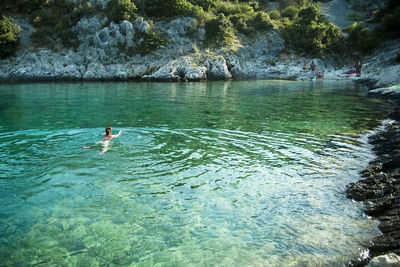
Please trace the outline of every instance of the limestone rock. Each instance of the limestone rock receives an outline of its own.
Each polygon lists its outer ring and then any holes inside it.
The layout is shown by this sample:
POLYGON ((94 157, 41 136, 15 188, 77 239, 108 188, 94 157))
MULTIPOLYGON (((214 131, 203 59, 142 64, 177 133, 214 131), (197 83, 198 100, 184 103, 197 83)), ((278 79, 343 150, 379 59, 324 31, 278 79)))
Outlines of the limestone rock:
POLYGON ((214 59, 210 58, 208 60, 206 63, 207 67, 207 76, 209 79, 222 80, 232 79, 232 76, 228 69, 225 58, 222 56, 218 56, 218 57, 214 59))
POLYGON ((146 75, 142 78, 147 79, 155 80, 172 81, 198 81, 207 79, 207 70, 205 66, 199 66, 194 62, 195 60, 191 57, 182 57, 169 63, 161 67, 156 71, 150 75, 146 75))
POLYGON ((78 39, 81 43, 86 41, 91 38, 97 32, 101 30, 101 26, 105 21, 105 19, 101 20, 94 16, 95 17, 89 18, 83 17, 83 18, 78 21, 78 22, 72 29, 75 33, 77 35, 78 39))
POLYGON ((141 17, 140 17, 135 20, 133 25, 136 31, 137 30, 139 32, 149 34, 149 32, 150 26, 148 22, 144 21, 145 20, 141 17))
POLYGON ((367 266, 370 267, 400 267, 400 256, 396 254, 392 253, 389 253, 389 254, 378 256, 373 258, 367 266))

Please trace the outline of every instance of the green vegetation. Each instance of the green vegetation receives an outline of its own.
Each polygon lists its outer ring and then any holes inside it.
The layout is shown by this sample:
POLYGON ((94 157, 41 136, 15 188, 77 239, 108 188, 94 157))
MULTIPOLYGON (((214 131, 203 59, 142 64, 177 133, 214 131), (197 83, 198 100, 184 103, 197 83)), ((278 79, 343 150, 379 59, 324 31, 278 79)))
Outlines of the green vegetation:
POLYGON ((134 3, 129 0, 110 0, 107 4, 106 12, 106 16, 107 16, 109 20, 119 23, 124 20, 133 21, 136 17, 137 8, 136 7, 134 3))
POLYGON ((234 36, 234 30, 232 22, 223 14, 220 14, 218 17, 211 20, 207 22, 205 26, 207 35, 206 38, 207 38, 207 42, 212 45, 216 43, 222 45, 227 45, 232 43, 234 36))
POLYGON ((14 54, 17 48, 19 43, 18 30, 19 30, 17 26, 11 23, 10 19, 4 16, 0 16, 0 58, 2 59, 10 56, 14 54))
POLYGON ((320 13, 318 6, 314 5, 309 6, 301 9, 298 14, 293 23, 290 24, 284 29, 282 34, 288 45, 299 52, 303 52, 315 56, 325 57, 329 53, 336 53, 344 51, 344 38, 341 33, 339 28, 326 20, 320 13))
MULTIPOLYGON (((319 5, 312 2, 324 2, 325 0, 316 1, 308 0, 278 0, 274 1, 264 0, 110 0, 105 9, 100 5, 95 7, 87 0, 79 0, 74 2, 69 0, 3 0, 0 8, 13 13, 18 13, 29 16, 32 24, 38 29, 32 35, 32 40, 36 46, 55 47, 55 40, 60 40, 64 46, 77 48, 79 43, 74 33, 71 29, 81 18, 94 16, 107 17, 111 21, 118 23, 124 20, 134 21, 137 17, 142 16, 147 20, 172 19, 179 17, 193 17, 197 19, 202 27, 206 28, 206 40, 204 44, 208 46, 222 45, 227 46, 231 45, 235 39, 240 38, 241 34, 251 37, 276 29, 280 31, 287 44, 288 48, 309 55, 324 57, 330 54, 341 53, 347 49, 364 54, 372 53, 381 40, 400 37, 400 0, 387 0, 387 5, 376 11, 372 20, 380 25, 372 32, 361 22, 363 18, 355 13, 349 13, 347 18, 358 22, 346 28, 347 38, 342 35, 338 27, 329 22, 319 11, 319 5), (278 3, 278 9, 271 9, 272 2, 278 3)), ((139 46, 135 51, 143 54, 165 45, 168 41, 152 28, 151 34, 138 35, 141 41, 139 46)))
POLYGON ((31 36, 33 43, 37 46, 46 46, 52 48, 54 47, 54 39, 59 38, 64 46, 76 48, 79 44, 79 43, 75 35, 72 31, 72 27, 84 16, 93 16, 96 12, 96 7, 93 7, 90 2, 79 3, 75 4, 71 2, 63 0, 54 0, 44 5, 30 15, 31 23, 38 29, 31 36))
POLYGON ((362 23, 356 23, 356 22, 351 25, 343 29, 344 32, 348 33, 348 37, 347 39, 350 50, 358 52, 362 54, 370 54, 379 46, 379 41, 377 37, 362 23))
POLYGON ((277 10, 273 10, 269 12, 269 15, 272 20, 277 20, 281 18, 281 15, 279 11, 277 10))
POLYGON ((381 38, 386 39, 395 39, 400 37, 400 1, 396 0, 388 0, 386 5, 382 8, 377 11, 372 21, 380 23, 376 30, 376 32, 381 38))
POLYGON ((358 14, 354 12, 351 12, 346 15, 348 16, 346 16, 349 21, 362 21, 362 17, 358 14))
POLYGON ((298 13, 299 11, 299 9, 297 7, 293 6, 289 6, 285 8, 281 11, 281 16, 284 17, 286 17, 290 19, 294 19, 298 13))
POLYGON ((128 53, 129 54, 139 54, 144 55, 148 54, 152 51, 154 51, 167 44, 166 38, 161 35, 155 30, 154 25, 151 24, 149 28, 149 33, 136 33, 134 38, 137 41, 141 40, 136 48, 131 49, 128 53))

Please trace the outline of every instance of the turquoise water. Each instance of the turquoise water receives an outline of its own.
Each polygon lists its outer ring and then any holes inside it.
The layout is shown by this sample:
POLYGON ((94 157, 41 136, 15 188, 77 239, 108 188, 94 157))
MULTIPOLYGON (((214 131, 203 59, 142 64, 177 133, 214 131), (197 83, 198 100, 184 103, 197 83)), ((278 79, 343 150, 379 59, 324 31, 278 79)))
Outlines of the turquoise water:
POLYGON ((345 198, 345 184, 359 179, 359 172, 373 157, 365 135, 379 124, 387 107, 384 103, 367 97, 364 89, 350 83, 333 81, 329 82, 242 81, 236 82, 178 83, 44 83, 0 85, 0 216, 0 266, 290 266, 341 265, 356 256, 370 238, 378 233, 376 223, 362 215, 360 205, 345 198), (115 133, 122 128, 122 135, 112 141, 108 151, 101 156, 102 146, 96 143, 107 125, 113 126, 115 133))

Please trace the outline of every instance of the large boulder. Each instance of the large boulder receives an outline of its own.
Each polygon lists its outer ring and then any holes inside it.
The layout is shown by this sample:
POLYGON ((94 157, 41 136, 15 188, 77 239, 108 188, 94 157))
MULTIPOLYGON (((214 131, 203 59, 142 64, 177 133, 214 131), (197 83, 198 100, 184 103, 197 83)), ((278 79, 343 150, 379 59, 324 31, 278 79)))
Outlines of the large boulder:
POLYGON ((180 59, 174 60, 163 66, 153 73, 149 75, 144 75, 143 79, 157 80, 170 81, 198 81, 207 79, 207 71, 206 67, 197 65, 191 57, 181 57, 180 59))
POLYGON ((231 73, 229 72, 225 58, 222 56, 218 56, 214 58, 209 57, 207 61, 206 62, 207 72, 207 76, 209 79, 216 80, 224 80, 231 79, 232 77, 231 73))

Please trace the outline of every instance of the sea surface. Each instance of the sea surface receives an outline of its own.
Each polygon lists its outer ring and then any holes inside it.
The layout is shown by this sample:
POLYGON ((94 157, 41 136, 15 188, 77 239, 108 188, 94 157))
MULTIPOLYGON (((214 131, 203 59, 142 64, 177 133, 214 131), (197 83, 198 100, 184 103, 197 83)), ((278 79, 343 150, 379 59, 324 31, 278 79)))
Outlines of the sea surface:
POLYGON ((112 82, 0 84, 0 266, 317 266, 340 266, 358 256, 370 239, 378 234, 377 222, 363 215, 361 205, 346 198, 345 185, 361 178, 359 173, 374 156, 366 137, 381 123, 389 107, 385 102, 367 97, 365 88, 349 82, 331 81, 303 82, 258 80, 251 81, 184 83, 152 83, 112 82), (106 153, 101 154, 103 147, 98 142, 106 126, 112 126, 114 134, 122 130, 121 137, 113 139, 106 153))

